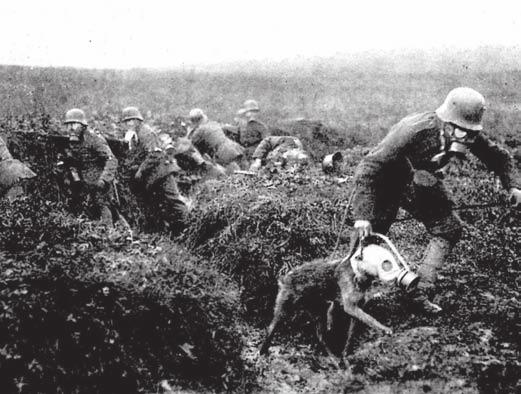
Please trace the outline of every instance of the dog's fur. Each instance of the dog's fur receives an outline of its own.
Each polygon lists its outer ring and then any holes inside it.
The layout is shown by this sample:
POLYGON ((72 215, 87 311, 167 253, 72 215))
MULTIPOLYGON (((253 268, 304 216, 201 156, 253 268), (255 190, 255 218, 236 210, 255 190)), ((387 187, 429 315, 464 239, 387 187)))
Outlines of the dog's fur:
POLYGON ((359 308, 365 300, 366 291, 374 278, 370 277, 366 274, 355 274, 348 259, 329 261, 317 260, 302 265, 291 271, 279 281, 279 289, 274 308, 274 316, 260 350, 261 355, 267 353, 275 330, 281 321, 285 320, 293 309, 302 308, 316 317, 316 329, 318 340, 332 358, 337 358, 325 341, 326 326, 330 330, 332 323, 332 314, 335 304, 342 305, 344 311, 351 318, 346 341, 342 354, 342 360, 352 351, 352 338, 357 320, 361 321, 370 326, 389 334, 393 331, 359 308))

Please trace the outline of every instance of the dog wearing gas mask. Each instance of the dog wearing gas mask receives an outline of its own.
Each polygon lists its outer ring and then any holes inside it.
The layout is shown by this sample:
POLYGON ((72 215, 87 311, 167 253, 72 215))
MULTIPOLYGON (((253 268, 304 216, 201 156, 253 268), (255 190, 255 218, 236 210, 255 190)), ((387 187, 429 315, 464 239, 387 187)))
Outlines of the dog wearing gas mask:
POLYGON ((324 337, 333 324, 333 310, 339 304, 350 319, 346 341, 343 347, 341 363, 352 350, 353 336, 357 321, 361 321, 371 327, 387 334, 392 334, 392 330, 367 313, 361 308, 366 300, 366 293, 373 280, 378 279, 384 282, 394 282, 407 291, 414 289, 418 285, 419 278, 409 270, 406 264, 400 256, 401 267, 390 251, 378 245, 371 244, 364 247, 361 245, 346 258, 332 261, 318 260, 303 264, 286 274, 279 282, 279 289, 275 303, 273 319, 268 328, 266 337, 260 348, 260 354, 267 354, 275 331, 281 322, 287 319, 290 313, 296 309, 303 309, 315 318, 317 338, 330 357, 334 360, 339 360, 326 341, 324 337))

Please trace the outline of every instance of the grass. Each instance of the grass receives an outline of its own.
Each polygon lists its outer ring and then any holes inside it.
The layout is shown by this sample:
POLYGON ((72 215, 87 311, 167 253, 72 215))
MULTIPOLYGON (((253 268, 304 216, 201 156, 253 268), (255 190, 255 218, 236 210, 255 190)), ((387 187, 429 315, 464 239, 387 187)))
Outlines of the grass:
MULTIPOLYGON (((19 379, 64 390, 102 391, 115 382, 105 379, 113 371, 122 376, 121 389, 150 391, 161 378, 184 387, 232 390, 253 384, 250 365, 244 365, 239 355, 246 341, 239 334, 241 324, 254 330, 252 322, 263 325, 270 320, 277 276, 304 261, 331 254, 339 232, 350 224, 341 222, 350 187, 321 174, 317 167, 299 176, 269 172, 257 179, 235 178, 210 182, 193 190, 197 203, 189 228, 175 245, 167 238, 144 234, 137 244, 128 244, 123 233, 113 240, 84 220, 65 214, 58 173, 54 169, 56 156, 42 141, 19 132, 37 130, 52 131, 60 127, 63 114, 71 107, 82 107, 100 129, 117 120, 122 106, 137 105, 143 113, 152 112, 149 121, 164 129, 194 106, 204 108, 212 119, 230 122, 243 101, 253 97, 261 104, 263 120, 276 130, 301 136, 317 160, 324 152, 376 143, 396 121, 411 112, 436 109, 450 89, 466 84, 483 93, 488 102, 484 128, 495 138, 514 148, 521 144, 519 71, 483 73, 463 68, 446 73, 393 73, 321 68, 310 72, 246 73, 162 72, 0 67, 0 132, 7 138, 14 156, 28 162, 40 176, 29 188, 31 199, 3 205, 4 218, 1 223, 2 272, 10 271, 10 278, 1 279, 0 300, 8 309, 0 317, 4 322, 4 343, 0 345, 0 368, 4 373, 6 387, 15 387, 19 379), (83 350, 85 333, 94 332, 98 347, 84 369, 71 364, 70 377, 109 371, 84 383, 60 374, 69 359, 79 363, 87 352, 77 351, 78 359, 63 347, 50 347, 58 337, 83 350), (126 340, 107 343, 104 329, 126 340), (37 341, 29 326, 45 323, 37 341), (294 127, 296 118, 320 121, 294 127), (59 305, 63 295, 71 299, 65 308, 59 305), (55 324, 65 324, 66 329, 54 333, 55 324), (135 329, 122 323, 130 321, 139 326, 135 329), (110 360, 111 354, 118 356, 118 364, 110 360), (110 298, 99 290, 108 287, 110 298), (67 322, 71 314, 79 323, 67 322), (158 324, 146 327, 151 318, 158 324)), ((352 357, 363 382, 463 377, 490 391, 505 392, 516 387, 516 318, 511 299, 517 294, 515 278, 519 273, 519 213, 493 208, 461 214, 469 224, 454 258, 444 267, 445 281, 441 284, 442 300, 451 315, 433 320, 401 313, 395 295, 368 308, 397 329, 396 337, 378 340, 372 331, 361 336, 361 351, 352 357), (407 337, 408 331, 418 326, 439 325, 435 338, 442 340, 424 348, 420 346, 430 330, 418 330, 417 339, 407 337), (402 359, 417 348, 424 367, 410 375, 402 359), (380 346, 391 347, 395 338, 400 349, 386 354, 386 364, 374 364, 380 346), (508 380, 495 387, 486 374, 508 374, 508 380), (481 333, 491 331, 494 338, 483 347, 481 333), (485 362, 490 355, 498 361, 492 367, 485 362), (471 356, 452 358, 454 352, 471 356)), ((479 164, 473 161, 449 174, 447 181, 457 203, 487 202, 497 199, 493 181, 479 164)), ((426 231, 413 222, 394 225, 392 235, 409 260, 416 262, 426 241, 426 231)), ((126 188, 122 200, 130 202, 122 209, 134 224, 140 221, 132 199, 126 188)), ((345 172, 350 175, 363 150, 355 150, 345 172)))

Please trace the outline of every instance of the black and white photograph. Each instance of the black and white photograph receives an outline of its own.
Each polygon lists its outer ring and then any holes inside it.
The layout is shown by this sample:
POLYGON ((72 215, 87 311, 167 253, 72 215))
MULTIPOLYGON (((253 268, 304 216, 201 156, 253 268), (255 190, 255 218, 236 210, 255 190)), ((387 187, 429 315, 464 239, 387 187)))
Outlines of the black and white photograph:
POLYGON ((506 394, 521 392, 521 3, 511 0, 437 1, 245 0, 113 0, 65 1, 7 0, 0 2, 0 394, 211 393, 506 394))

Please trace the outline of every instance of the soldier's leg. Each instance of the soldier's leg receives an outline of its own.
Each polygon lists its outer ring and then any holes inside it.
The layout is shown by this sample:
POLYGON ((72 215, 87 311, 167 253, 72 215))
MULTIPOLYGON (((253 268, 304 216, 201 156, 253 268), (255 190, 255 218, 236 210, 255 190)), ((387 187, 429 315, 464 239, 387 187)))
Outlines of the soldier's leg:
POLYGON ((406 209, 419 220, 423 222, 432 237, 424 252, 418 272, 421 280, 417 290, 413 295, 419 304, 423 305, 423 310, 434 314, 442 310, 439 306, 429 301, 434 295, 433 291, 437 277, 437 273, 448 257, 453 247, 461 237, 463 227, 460 219, 452 210, 453 204, 442 182, 433 175, 433 179, 422 182, 412 182, 407 201, 403 203, 406 209))
POLYGON ((107 184, 102 188, 94 187, 91 194, 92 198, 92 203, 98 217, 101 222, 102 223, 109 227, 113 227, 113 217, 112 213, 111 208, 114 203, 114 190, 112 184, 107 184))
POLYGON ((86 191, 88 187, 82 182, 75 182, 70 184, 70 193, 69 208, 71 212, 75 215, 79 215, 83 212, 84 202, 88 194, 86 191))
POLYGON ((437 272, 461 236, 463 226, 461 221, 457 215, 452 211, 453 204, 441 180, 431 174, 426 173, 425 178, 415 177, 414 182, 410 186, 408 197, 404 203, 404 207, 416 218, 423 223, 432 237, 424 253, 419 270, 419 274, 424 287, 432 286, 436 280, 437 272))
POLYGON ((179 233, 187 224, 188 207, 179 192, 176 180, 173 173, 165 178, 161 185, 162 203, 164 213, 171 231, 175 234, 179 233))

